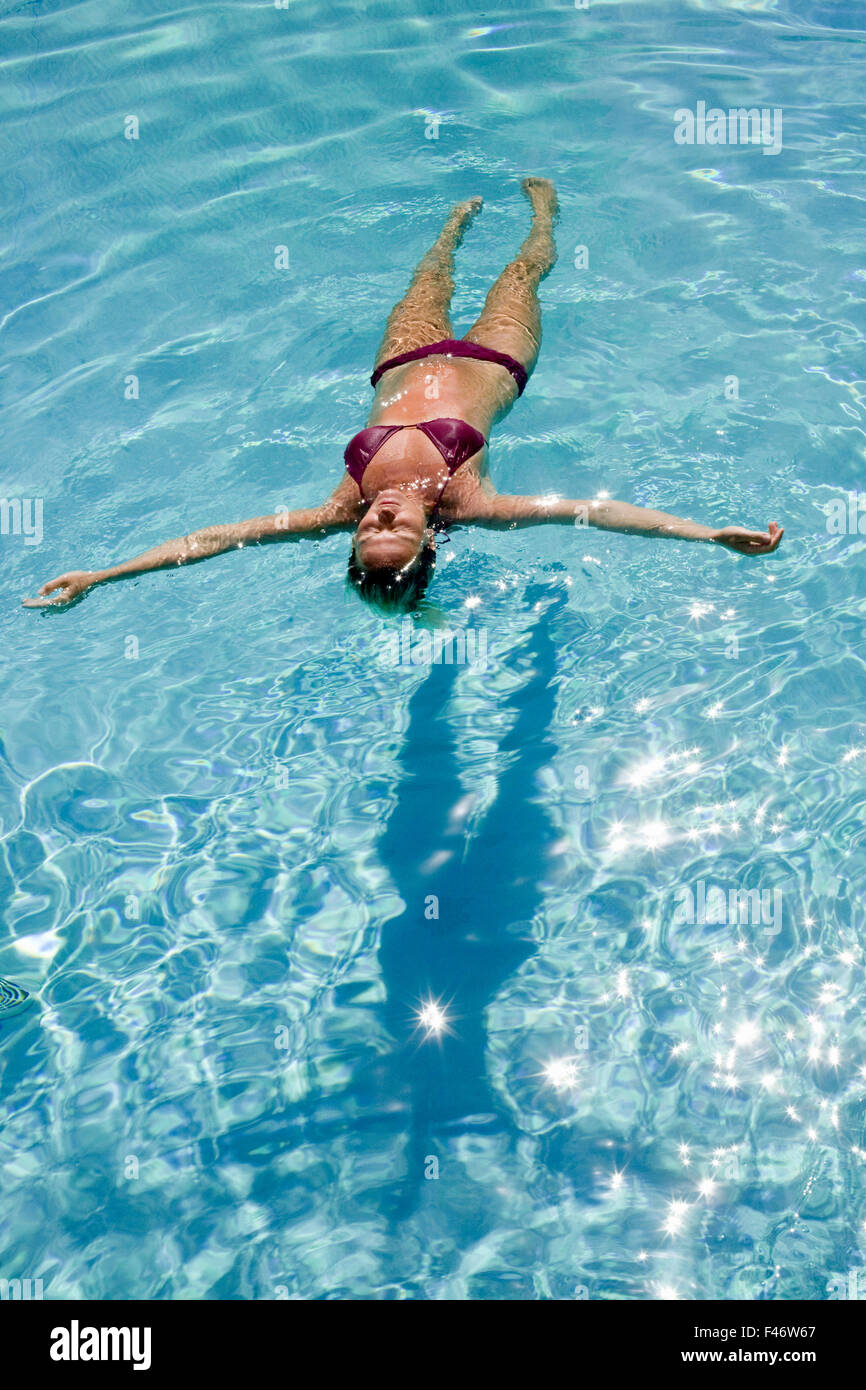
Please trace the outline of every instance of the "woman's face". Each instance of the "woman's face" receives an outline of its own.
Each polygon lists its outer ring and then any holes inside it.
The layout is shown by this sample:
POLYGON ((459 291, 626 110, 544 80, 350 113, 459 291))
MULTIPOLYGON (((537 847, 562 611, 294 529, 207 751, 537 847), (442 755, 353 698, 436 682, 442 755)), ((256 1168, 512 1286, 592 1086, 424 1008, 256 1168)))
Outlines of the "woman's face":
POLYGON ((424 509, 420 502, 397 489, 386 489, 377 495, 356 530, 353 544, 356 559, 365 570, 384 568, 402 569, 411 563, 418 555, 426 539, 427 521, 424 509))

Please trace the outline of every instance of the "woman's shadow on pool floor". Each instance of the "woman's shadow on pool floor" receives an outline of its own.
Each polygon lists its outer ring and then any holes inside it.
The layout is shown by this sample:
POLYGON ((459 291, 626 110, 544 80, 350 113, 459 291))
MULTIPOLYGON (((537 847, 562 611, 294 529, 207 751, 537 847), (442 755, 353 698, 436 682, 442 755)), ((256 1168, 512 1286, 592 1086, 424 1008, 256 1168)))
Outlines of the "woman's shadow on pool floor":
POLYGON ((544 899, 539 883, 556 832, 538 796, 537 777, 555 753, 550 734, 554 716, 558 650, 563 640, 577 635, 580 621, 566 611, 566 593, 558 577, 551 583, 533 583, 524 591, 524 605, 538 613, 528 640, 519 650, 526 678, 499 712, 514 714, 513 725, 498 747, 502 770, 495 800, 469 837, 454 810, 465 794, 448 714, 461 667, 432 663, 410 699, 408 725, 399 755, 397 799, 377 848, 405 908, 382 926, 378 959, 385 996, 382 1018, 392 1045, 372 1061, 355 1060, 348 1086, 327 1096, 306 1095, 300 1110, 294 1107, 221 1135, 217 1148, 222 1159, 267 1163, 268 1156, 301 1142, 324 1144, 349 1131, 364 1149, 376 1149, 376 1135, 406 1135, 400 1176, 376 1186, 375 1207, 396 1223, 410 1214, 430 1190, 428 1161, 462 1135, 498 1135, 509 1148, 521 1135, 487 1076, 486 1011, 503 985, 535 951, 529 928, 544 899), (431 1037, 419 1023, 418 1013, 426 1001, 435 1001, 446 1015, 447 1028, 431 1037))
POLYGON ((436 1152, 435 1141, 461 1134, 511 1131, 514 1124, 487 1078, 485 1013, 502 985, 534 952, 529 927, 543 900, 539 882, 556 832, 538 796, 537 776, 554 755, 549 733, 554 717, 558 649, 551 631, 566 599, 560 585, 532 584, 523 595, 526 607, 537 606, 538 617, 521 655, 527 662, 527 678, 510 699, 515 721, 498 748, 502 770, 495 801, 470 839, 453 811, 464 793, 448 710, 460 668, 434 663, 410 699, 408 727, 400 755, 402 771, 396 804, 379 844, 380 857, 406 907, 382 927, 378 959, 387 997, 383 1015, 396 1050, 357 1075, 351 1089, 361 1114, 400 1117, 409 1135, 406 1178, 392 1186, 389 1205, 395 1218, 412 1210, 425 1184, 425 1167, 436 1152), (419 1022, 419 1009, 431 1001, 443 1011, 446 1027, 432 1031, 419 1022))

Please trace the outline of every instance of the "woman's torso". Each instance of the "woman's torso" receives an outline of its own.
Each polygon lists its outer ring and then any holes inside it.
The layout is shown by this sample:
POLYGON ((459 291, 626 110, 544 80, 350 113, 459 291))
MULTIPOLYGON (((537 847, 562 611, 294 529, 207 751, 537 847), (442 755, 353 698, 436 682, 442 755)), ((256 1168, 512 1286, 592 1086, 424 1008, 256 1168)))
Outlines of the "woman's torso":
POLYGON ((430 505, 441 494, 437 513, 443 522, 456 521, 470 508, 472 498, 485 484, 488 473, 488 450, 486 446, 470 457, 449 477, 446 463, 436 445, 420 431, 404 427, 440 418, 463 420, 488 439, 492 425, 507 412, 514 399, 513 378, 497 364, 437 355, 388 370, 380 379, 366 426, 403 425, 380 446, 363 474, 362 495, 368 500, 383 488, 415 480, 430 505))

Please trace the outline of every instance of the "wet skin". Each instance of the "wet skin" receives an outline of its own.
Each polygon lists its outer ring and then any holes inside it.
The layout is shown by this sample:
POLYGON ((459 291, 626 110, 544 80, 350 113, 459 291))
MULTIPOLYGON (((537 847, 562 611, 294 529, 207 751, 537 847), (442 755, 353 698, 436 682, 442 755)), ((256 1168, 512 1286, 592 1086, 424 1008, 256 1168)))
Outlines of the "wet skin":
POLYGON ((428 536, 427 514, 423 502, 416 496, 392 486, 379 493, 358 525, 354 539, 354 554, 365 569, 392 568, 403 569, 417 557, 428 536))
MULTIPOLYGON (((429 538, 428 521, 445 482, 447 486, 438 511, 443 522, 456 522, 470 514, 472 498, 483 489, 487 471, 486 447, 465 462, 449 481, 448 471, 435 445, 420 432, 403 430, 387 440, 368 465, 363 478, 363 495, 349 478, 343 486, 355 489, 359 512, 370 503, 358 525, 354 541, 355 556, 366 569, 410 565, 429 538)), ((462 418, 487 437, 494 422, 508 411, 517 393, 511 374, 497 364, 436 356, 389 371, 380 382, 366 425, 409 425, 437 418, 462 418)))
MULTIPOLYGON (((363 472, 363 490, 345 473, 334 492, 320 506, 208 527, 164 543, 128 561, 102 570, 69 571, 39 588, 38 596, 22 600, 27 607, 61 606, 78 600, 93 586, 154 570, 197 562, 233 548, 352 530, 355 553, 363 568, 404 568, 416 561, 431 534, 429 524, 434 509, 444 525, 470 524, 508 530, 536 524, 589 525, 611 531, 712 542, 745 555, 766 555, 777 549, 784 531, 772 522, 764 532, 737 526, 711 527, 658 511, 608 499, 569 499, 547 494, 539 496, 499 495, 489 480, 486 446, 465 462, 451 478, 437 447, 422 432, 406 428, 388 438, 363 472)), ((379 384, 367 425, 409 425, 437 418, 462 418, 488 438, 492 425, 509 411, 518 391, 511 375, 497 364, 437 356, 388 372, 379 384)))
MULTIPOLYGON (((499 495, 489 481, 486 443, 451 476, 435 444, 413 426, 435 419, 461 419, 489 439, 491 429, 512 407, 519 391, 511 373, 498 363, 438 353, 387 370, 378 383, 367 424, 404 426, 385 441, 364 470, 361 487, 345 472, 332 494, 316 506, 203 527, 103 569, 69 571, 40 586, 37 597, 24 597, 25 607, 62 606, 75 602, 96 585, 155 570, 198 562, 234 548, 352 530, 355 559, 364 570, 405 569, 416 562, 431 538, 432 513, 445 525, 467 524, 509 530, 532 525, 592 526, 603 530, 716 544, 745 555, 768 555, 778 548, 784 532, 773 522, 763 532, 734 525, 714 527, 657 510, 605 498, 581 499, 547 495, 499 495)), ((491 288, 481 314, 466 338, 504 351, 531 373, 542 335, 536 288, 555 260, 552 230, 557 210, 556 192, 549 180, 529 176, 521 185, 533 208, 533 225, 519 252, 491 288)), ((435 245, 419 265, 406 297, 393 311, 379 356, 390 359, 423 343, 441 342, 451 332, 445 311, 452 290, 453 254, 467 224, 482 207, 478 196, 456 205, 435 245)))

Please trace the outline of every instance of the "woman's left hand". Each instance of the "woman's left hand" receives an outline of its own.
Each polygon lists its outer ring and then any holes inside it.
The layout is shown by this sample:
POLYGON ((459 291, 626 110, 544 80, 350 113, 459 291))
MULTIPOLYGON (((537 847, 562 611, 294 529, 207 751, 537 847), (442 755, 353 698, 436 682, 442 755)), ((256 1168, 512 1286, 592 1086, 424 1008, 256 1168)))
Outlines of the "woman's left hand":
POLYGON ((713 536, 714 541, 730 549, 746 555, 758 555, 771 553, 778 548, 785 530, 774 523, 770 523, 767 532, 751 531, 745 528, 733 526, 722 528, 716 531, 713 536))

